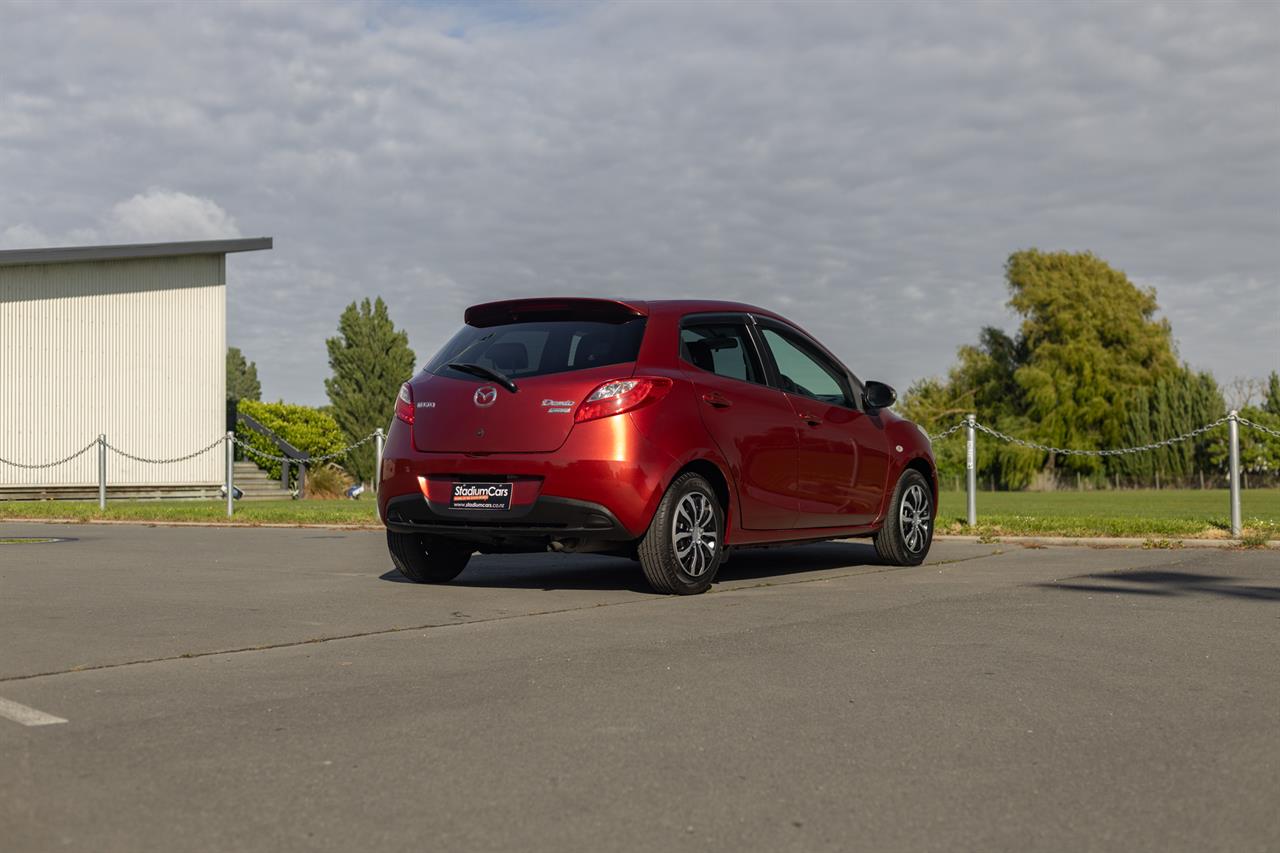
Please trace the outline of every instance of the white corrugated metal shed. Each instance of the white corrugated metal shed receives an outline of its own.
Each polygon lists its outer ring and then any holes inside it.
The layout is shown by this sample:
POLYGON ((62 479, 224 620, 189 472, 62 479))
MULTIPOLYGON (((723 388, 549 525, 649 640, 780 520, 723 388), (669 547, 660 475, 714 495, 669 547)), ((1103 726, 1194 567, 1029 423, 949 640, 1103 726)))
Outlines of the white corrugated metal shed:
MULTIPOLYGON (((0 251, 0 459, 29 464, 53 461, 73 453, 105 433, 110 444, 136 456, 164 459, 190 453, 225 433, 226 253, 270 249, 271 237, 177 243, 0 251)), ((163 465, 144 464, 108 453, 109 487, 217 486, 223 479, 224 458, 219 448, 187 461, 163 465)), ((43 469, 18 468, 0 461, 0 494, 49 487, 50 493, 98 484, 97 449, 71 462, 43 469)))

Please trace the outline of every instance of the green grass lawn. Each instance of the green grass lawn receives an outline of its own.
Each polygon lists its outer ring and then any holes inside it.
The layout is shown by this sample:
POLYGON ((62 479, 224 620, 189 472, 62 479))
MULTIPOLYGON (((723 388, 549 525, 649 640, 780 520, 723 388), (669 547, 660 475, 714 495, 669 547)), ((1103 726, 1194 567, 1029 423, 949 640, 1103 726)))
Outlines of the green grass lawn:
MULTIPOLYGON (((1079 492, 980 492, 978 496, 978 528, 970 531, 965 524, 965 493, 952 491, 942 492, 938 526, 939 533, 975 533, 992 536, 1010 535, 1115 536, 1151 538, 1228 536, 1228 493, 1224 490, 1138 490, 1079 492)), ((223 501, 109 500, 107 510, 100 514, 94 501, 0 501, 0 519, 30 518, 86 521, 102 519, 161 522, 176 521, 227 522, 223 501)), ((266 501, 236 503, 233 522, 244 524, 348 524, 379 525, 373 498, 355 501, 341 500, 266 501)), ((1280 539, 1280 488, 1243 491, 1242 513, 1247 535, 1280 539)))
MULTIPOLYGON (((1120 491, 1004 492, 979 492, 977 496, 978 533, 996 536, 1026 534, 1074 536, 1188 537, 1229 537, 1229 496, 1227 490, 1124 490, 1120 491)), ((1280 488, 1242 491, 1241 512, 1246 535, 1280 537, 1280 488)), ((944 491, 941 495, 937 530, 942 533, 972 533, 965 524, 966 498, 964 492, 944 491)))
MULTIPOLYGON (((227 522, 225 501, 185 500, 108 500, 106 512, 100 512, 96 501, 0 501, 0 519, 12 518, 64 519, 72 521, 102 520, 227 522)), ((279 523, 288 524, 361 524, 379 526, 375 500, 367 494, 362 500, 298 500, 247 501, 235 503, 233 522, 245 524, 279 523)))

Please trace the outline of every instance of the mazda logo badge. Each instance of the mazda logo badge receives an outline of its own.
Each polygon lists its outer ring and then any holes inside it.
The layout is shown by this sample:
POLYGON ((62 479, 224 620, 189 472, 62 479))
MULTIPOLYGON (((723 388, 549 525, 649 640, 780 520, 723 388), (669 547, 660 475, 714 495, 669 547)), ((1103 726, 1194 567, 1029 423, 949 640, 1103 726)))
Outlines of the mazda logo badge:
POLYGON ((482 408, 492 406, 496 401, 498 392, 496 388, 492 386, 484 386, 476 390, 473 398, 475 405, 482 408))

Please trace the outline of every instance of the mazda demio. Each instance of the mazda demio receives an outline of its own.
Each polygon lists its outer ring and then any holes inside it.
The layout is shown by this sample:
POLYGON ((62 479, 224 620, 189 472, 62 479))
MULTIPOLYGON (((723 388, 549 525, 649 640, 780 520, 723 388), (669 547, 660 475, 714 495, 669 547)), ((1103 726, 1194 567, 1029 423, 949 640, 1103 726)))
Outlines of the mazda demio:
POLYGON ((496 302, 467 308, 463 327, 417 376, 401 387, 381 463, 378 503, 393 563, 406 578, 424 583, 446 583, 463 571, 473 553, 554 552, 612 554, 638 560, 650 585, 661 593, 694 594, 708 589, 728 553, 740 548, 869 536, 881 560, 898 565, 919 565, 931 546, 938 480, 929 438, 921 428, 891 412, 896 393, 887 384, 860 380, 812 336, 777 314, 742 303, 549 298, 496 302))

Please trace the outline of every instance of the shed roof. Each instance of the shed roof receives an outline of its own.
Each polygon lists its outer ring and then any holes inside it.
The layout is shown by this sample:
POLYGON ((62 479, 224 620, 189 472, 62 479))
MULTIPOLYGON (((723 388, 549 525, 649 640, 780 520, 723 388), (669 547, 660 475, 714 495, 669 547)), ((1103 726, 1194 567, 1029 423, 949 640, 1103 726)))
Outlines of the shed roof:
POLYGON ((192 255, 223 254, 229 253, 273 249, 273 237, 256 237, 250 238, 160 243, 5 250, 0 250, 0 267, 22 265, 124 260, 192 255))

